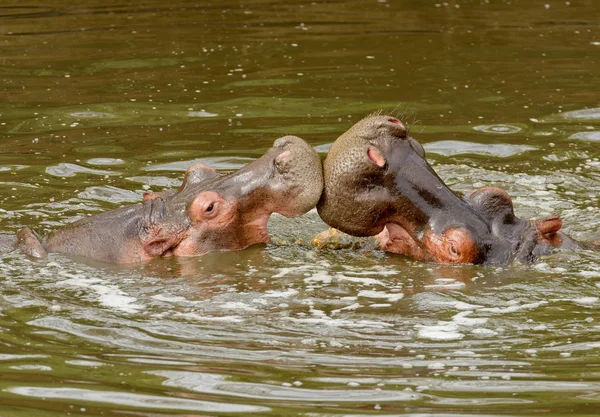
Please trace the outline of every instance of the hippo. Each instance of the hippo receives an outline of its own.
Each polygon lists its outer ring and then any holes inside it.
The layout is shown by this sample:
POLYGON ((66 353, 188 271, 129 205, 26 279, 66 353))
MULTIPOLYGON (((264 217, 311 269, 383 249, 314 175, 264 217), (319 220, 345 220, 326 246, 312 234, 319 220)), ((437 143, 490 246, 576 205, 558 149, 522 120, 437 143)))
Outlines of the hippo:
POLYGON ((239 250, 255 243, 268 242, 267 223, 271 214, 276 212, 288 217, 299 216, 314 208, 321 195, 323 184, 321 160, 315 150, 303 140, 292 135, 276 139, 273 145, 264 155, 236 172, 224 175, 203 164, 194 165, 187 170, 183 183, 178 189, 146 194, 142 203, 126 206, 82 219, 70 225, 52 232, 45 240, 41 240, 34 231, 26 227, 18 232, 16 247, 29 255, 40 258, 46 257, 49 251, 89 258, 110 263, 125 264, 136 263, 162 256, 193 256, 216 250, 239 250))
MULTIPOLYGON (((403 123, 395 117, 383 115, 372 115, 358 122, 334 142, 324 162, 324 191, 316 207, 320 217, 330 226, 352 236, 375 236, 380 249, 407 256, 413 259, 444 264, 506 264, 513 261, 530 264, 558 247, 577 249, 583 246, 560 231, 562 222, 559 216, 553 216, 531 221, 523 220, 515 216, 511 197, 504 189, 485 187, 465 195, 456 193, 447 187, 426 160, 423 147, 409 135, 403 123)), ((321 234, 317 241, 324 238, 321 234)))

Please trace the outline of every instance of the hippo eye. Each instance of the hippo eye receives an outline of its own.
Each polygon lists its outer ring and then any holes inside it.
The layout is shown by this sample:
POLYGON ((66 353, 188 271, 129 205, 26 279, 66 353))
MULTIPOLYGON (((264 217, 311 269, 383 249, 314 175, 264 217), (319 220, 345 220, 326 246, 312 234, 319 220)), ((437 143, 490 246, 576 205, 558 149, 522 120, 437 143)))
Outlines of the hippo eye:
POLYGON ((212 211, 214 208, 214 202, 212 202, 206 207, 205 212, 208 213, 212 212, 212 211))

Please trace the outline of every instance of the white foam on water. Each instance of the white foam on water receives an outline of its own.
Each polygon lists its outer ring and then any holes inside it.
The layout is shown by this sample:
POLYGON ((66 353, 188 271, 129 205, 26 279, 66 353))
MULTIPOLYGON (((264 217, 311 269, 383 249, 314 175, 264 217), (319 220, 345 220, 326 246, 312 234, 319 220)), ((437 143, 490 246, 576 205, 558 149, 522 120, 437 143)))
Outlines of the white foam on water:
POLYGON ((150 297, 154 299, 160 301, 172 303, 195 303, 195 302, 187 300, 186 298, 182 296, 178 296, 161 294, 155 294, 150 297))
POLYGON ((23 365, 19 365, 11 366, 9 368, 14 370, 31 371, 44 371, 44 372, 53 370, 51 367, 43 365, 32 365, 27 364, 23 365))
POLYGON ((93 277, 88 277, 83 274, 72 274, 61 270, 60 275, 69 277, 69 279, 57 282, 56 286, 66 286, 87 288, 94 292, 99 302, 106 307, 113 308, 123 311, 133 313, 140 311, 144 308, 141 304, 136 304, 137 298, 131 297, 114 285, 106 284, 105 280, 93 277))
POLYGON ((462 326, 476 326, 485 324, 488 320, 488 318, 472 318, 466 317, 473 313, 473 311, 464 311, 459 313, 452 317, 452 321, 462 326))
POLYGON ((115 308, 124 311, 134 313, 143 309, 143 306, 135 303, 136 299, 135 297, 131 297, 124 294, 118 289, 100 286, 94 289, 100 293, 99 302, 105 306, 111 308, 115 308))
POLYGON ((564 298, 554 299, 551 301, 563 301, 572 302, 579 305, 584 306, 590 306, 599 302, 599 297, 589 296, 588 297, 570 298, 564 298))
POLYGON ((455 323, 447 322, 445 323, 441 322, 437 325, 416 325, 415 327, 418 331, 418 337, 426 339, 442 341, 455 340, 459 340, 463 338, 464 334, 458 331, 458 325, 455 323))
POLYGON ((299 291, 294 289, 290 289, 283 291, 271 290, 267 290, 263 296, 263 297, 272 298, 288 298, 293 297, 299 294, 299 291))
POLYGON ((471 334, 481 337, 493 337, 497 335, 498 333, 490 329, 484 328, 477 328, 470 331, 471 334))
POLYGON ((359 320, 355 321, 347 319, 334 319, 327 316, 316 318, 306 318, 286 317, 286 319, 302 325, 321 325, 319 324, 335 327, 360 328, 381 329, 393 327, 393 324, 379 321, 363 320, 359 320))
POLYGON ((455 280, 451 280, 451 282, 448 282, 442 281, 439 283, 432 284, 428 284, 424 285, 424 288, 428 290, 442 289, 453 290, 458 290, 462 289, 466 287, 466 285, 464 282, 455 280))
POLYGON ((218 316, 214 316, 202 315, 198 313, 191 312, 187 312, 183 313, 177 312, 174 317, 179 317, 188 320, 194 321, 215 322, 223 322, 238 323, 245 322, 244 318, 238 315, 218 316))
POLYGON ((326 272, 318 272, 311 275, 311 276, 304 279, 304 282, 308 284, 313 283, 321 283, 326 285, 331 283, 333 279, 333 276, 326 272))
POLYGON ((376 279, 370 278, 363 278, 348 276, 341 274, 337 274, 336 279, 343 282, 343 281, 350 282, 365 286, 372 286, 376 285, 385 286, 385 284, 381 281, 376 279))
POLYGON ((431 303, 437 305, 446 306, 457 309, 458 310, 473 310, 481 308, 484 306, 480 305, 472 304, 460 301, 435 301, 435 300, 431 303))
POLYGON ((361 290, 358 294, 359 297, 373 298, 378 299, 386 299, 391 302, 399 301, 404 297, 404 293, 392 293, 392 294, 380 291, 370 290, 361 290))
POLYGON ((549 303, 548 301, 540 301, 531 303, 510 305, 506 307, 484 307, 478 310, 478 311, 504 314, 517 312, 527 310, 532 310, 549 303))
POLYGON ((219 308, 236 311, 243 311, 254 312, 258 311, 258 309, 245 303, 241 302, 226 302, 219 305, 219 308))
POLYGON ((331 314, 336 314, 342 311, 348 311, 355 310, 362 307, 363 306, 359 303, 355 303, 350 305, 337 309, 331 311, 331 314))
POLYGON ((96 368, 98 367, 105 366, 106 364, 102 362, 86 360, 66 360, 65 363, 70 365, 96 368))

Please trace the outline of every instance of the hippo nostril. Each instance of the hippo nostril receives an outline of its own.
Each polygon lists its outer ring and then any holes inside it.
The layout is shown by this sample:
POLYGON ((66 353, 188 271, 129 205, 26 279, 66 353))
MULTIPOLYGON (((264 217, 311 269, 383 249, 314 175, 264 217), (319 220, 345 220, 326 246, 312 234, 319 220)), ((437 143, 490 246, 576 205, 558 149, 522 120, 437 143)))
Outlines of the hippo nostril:
POLYGON ((397 119, 395 118, 390 118, 386 120, 393 125, 387 125, 388 128, 390 132, 391 133, 395 136, 401 138, 406 138, 407 136, 407 131, 403 123, 397 119))

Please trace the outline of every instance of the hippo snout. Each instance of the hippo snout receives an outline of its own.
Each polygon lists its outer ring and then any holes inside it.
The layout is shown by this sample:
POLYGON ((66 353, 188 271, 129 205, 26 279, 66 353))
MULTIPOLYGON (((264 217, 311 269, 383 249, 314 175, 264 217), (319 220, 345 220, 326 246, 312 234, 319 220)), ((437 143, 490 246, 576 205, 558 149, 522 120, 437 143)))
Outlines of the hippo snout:
POLYGON ((276 157, 276 164, 281 175, 272 186, 280 191, 276 197, 275 206, 275 211, 289 217, 297 216, 305 213, 316 206, 323 189, 323 171, 320 158, 316 151, 304 140, 295 136, 286 136, 275 140, 273 147, 284 151, 276 157))

